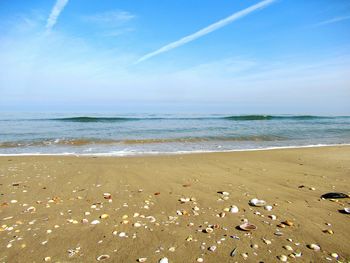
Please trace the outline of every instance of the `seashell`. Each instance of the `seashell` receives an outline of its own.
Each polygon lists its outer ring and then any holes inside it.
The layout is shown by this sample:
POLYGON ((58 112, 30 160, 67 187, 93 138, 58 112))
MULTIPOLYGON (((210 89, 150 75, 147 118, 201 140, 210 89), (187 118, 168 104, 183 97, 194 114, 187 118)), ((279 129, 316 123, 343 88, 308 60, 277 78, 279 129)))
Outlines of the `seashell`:
POLYGON ((137 261, 143 263, 141 262, 146 262, 147 260, 147 258, 141 258, 137 259, 137 261))
POLYGON ((281 223, 288 226, 293 226, 294 224, 292 221, 288 220, 285 221, 281 223))
POLYGON ((109 215, 107 214, 103 214, 99 217, 102 219, 105 219, 109 217, 109 215))
POLYGON ((331 253, 331 255, 332 257, 337 259, 339 256, 337 253, 331 253))
POLYGON ((46 262, 50 262, 51 261, 51 257, 45 257, 44 260, 46 262))
POLYGON ((235 248, 231 251, 230 256, 232 257, 236 256, 237 250, 237 248, 235 248))
POLYGON ((293 252, 293 255, 296 257, 301 257, 302 255, 302 253, 300 252, 293 252))
POLYGON ((174 247, 170 247, 168 250, 171 252, 175 252, 176 248, 174 247))
POLYGON ((100 224, 100 221, 98 220, 94 220, 90 223, 93 225, 100 224))
POLYGON ((187 237, 186 240, 186 241, 190 241, 189 242, 193 240, 193 237, 191 235, 187 237))
POLYGON ((249 202, 249 205, 257 207, 265 206, 266 205, 266 201, 257 199, 258 198, 253 198, 255 199, 251 199, 249 202))
POLYGON ((314 250, 315 251, 319 251, 321 249, 319 245, 315 244, 310 244, 306 246, 309 247, 307 248, 314 250))
POLYGON ((109 193, 104 193, 103 195, 104 199, 112 199, 112 195, 109 193))
POLYGON ((277 257, 280 261, 285 262, 287 262, 288 258, 286 255, 281 255, 277 257))
POLYGON ((323 230, 322 232, 329 234, 334 234, 333 230, 327 229, 323 230))
POLYGON ((16 200, 12 200, 9 202, 13 204, 19 202, 16 200))
POLYGON ((248 223, 241 224, 239 227, 241 230, 248 231, 256 230, 257 228, 256 226, 247 222, 248 223))
POLYGON ((212 246, 208 248, 209 251, 214 252, 216 252, 214 251, 218 248, 216 246, 212 246))
POLYGON ((37 209, 33 206, 31 206, 27 208, 26 211, 27 212, 34 213, 36 210, 37 209))
POLYGON ((344 208, 344 212, 348 214, 350 214, 350 208, 344 208))
POLYGON ((330 192, 332 193, 327 193, 322 195, 321 198, 326 199, 334 199, 345 198, 349 198, 349 195, 342 193, 334 192, 330 192))
POLYGON ((212 233, 214 231, 213 228, 209 227, 208 226, 205 230, 206 233, 212 233))
POLYGON ((141 214, 137 213, 134 213, 133 216, 134 218, 139 216, 141 214))
POLYGON ((178 200, 182 203, 186 203, 190 201, 190 198, 181 198, 178 200))
POLYGON ((229 210, 229 212, 234 213, 238 213, 239 212, 239 208, 237 206, 233 205, 232 205, 229 210))
POLYGON ((168 261, 169 263, 168 258, 165 257, 161 259, 160 258, 159 263, 168 263, 168 261))
POLYGON ((264 209, 268 211, 270 211, 274 208, 270 205, 266 205, 265 207, 264 205, 264 209))
POLYGON ((250 246, 254 249, 258 249, 259 248, 258 244, 253 244, 250 246))
POLYGON ((263 238, 263 242, 268 245, 270 245, 272 242, 270 240, 264 239, 263 238))
POLYGON ((137 222, 132 225, 137 228, 142 226, 141 223, 137 222))
POLYGON ((283 248, 289 251, 293 251, 293 248, 291 246, 287 245, 283 246, 283 248))
POLYGON ((101 261, 109 259, 111 257, 108 255, 101 255, 97 257, 97 261, 101 261))
POLYGON ((222 212, 217 215, 222 218, 225 217, 226 213, 224 212, 222 212))
POLYGON ((202 258, 197 258, 197 262, 204 262, 204 259, 202 258))
POLYGON ((86 220, 85 218, 81 220, 82 223, 87 224, 89 222, 87 218, 86 220))
POLYGON ((118 236, 121 237, 127 237, 126 233, 124 232, 120 232, 118 236))
POLYGON ((193 208, 194 211, 199 211, 200 209, 200 208, 196 206, 194 207, 193 208))
POLYGON ((276 220, 277 218, 277 216, 275 215, 269 215, 268 217, 272 219, 270 220, 276 220))

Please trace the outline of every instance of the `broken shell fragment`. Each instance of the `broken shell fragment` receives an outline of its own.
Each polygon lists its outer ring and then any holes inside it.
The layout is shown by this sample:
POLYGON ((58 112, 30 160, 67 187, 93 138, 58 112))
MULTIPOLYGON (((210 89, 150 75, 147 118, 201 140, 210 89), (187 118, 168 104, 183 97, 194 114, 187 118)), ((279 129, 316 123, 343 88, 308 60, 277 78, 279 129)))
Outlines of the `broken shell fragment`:
POLYGON ((103 195, 104 199, 112 199, 112 195, 109 193, 104 193, 103 195))
POLYGON ((256 230, 257 228, 256 226, 247 222, 248 223, 241 224, 239 227, 241 230, 248 231, 256 230))
POLYGON ((285 221, 281 223, 288 226, 293 226, 294 224, 292 221, 288 220, 285 221))
POLYGON ((249 201, 249 205, 257 207, 261 207, 266 205, 266 201, 257 199, 258 198, 254 198, 249 201))
POLYGON ((264 209, 268 211, 270 211, 274 208, 270 205, 266 205, 265 207, 264 205, 264 209))
POLYGON ((141 262, 146 262, 147 260, 147 258, 140 258, 136 261, 143 263, 141 262))
POLYGON ((217 247, 215 246, 210 246, 208 250, 212 252, 216 252, 215 251, 217 247))
POLYGON ((208 233, 212 233, 214 231, 213 228, 209 227, 205 229, 205 232, 208 233))
POLYGON ((204 259, 202 258, 197 258, 197 262, 201 262, 199 263, 204 262, 204 259))
POLYGON ((101 255, 97 257, 97 261, 101 261, 109 259, 111 257, 108 255, 101 255))
POLYGON ((100 224, 100 221, 98 220, 94 220, 90 223, 93 225, 100 224))

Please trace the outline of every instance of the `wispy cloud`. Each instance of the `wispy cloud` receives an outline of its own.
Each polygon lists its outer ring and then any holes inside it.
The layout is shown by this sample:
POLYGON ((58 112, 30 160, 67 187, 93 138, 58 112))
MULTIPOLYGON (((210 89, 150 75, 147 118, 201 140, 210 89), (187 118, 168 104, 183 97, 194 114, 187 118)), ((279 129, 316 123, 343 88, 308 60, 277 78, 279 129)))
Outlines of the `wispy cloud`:
POLYGON ((126 11, 116 10, 112 11, 110 11, 92 15, 86 16, 83 17, 83 20, 88 22, 92 22, 100 24, 108 25, 112 27, 119 25, 119 24, 127 22, 135 18, 135 15, 132 14, 126 11))
POLYGON ((264 0, 254 5, 233 14, 228 17, 218 21, 190 35, 184 37, 176 41, 166 45, 157 50, 147 54, 143 56, 136 61, 136 64, 149 59, 162 53, 167 52, 171 50, 186 44, 206 35, 223 27, 243 17, 248 15, 253 12, 266 7, 277 1, 275 0, 264 0))
POLYGON ((349 20, 350 19, 350 15, 348 16, 342 16, 333 18, 319 23, 315 24, 315 27, 328 25, 331 24, 339 22, 346 20, 349 20))
POLYGON ((67 4, 69 0, 57 0, 47 20, 46 28, 47 32, 50 32, 57 22, 58 19, 61 13, 67 4))

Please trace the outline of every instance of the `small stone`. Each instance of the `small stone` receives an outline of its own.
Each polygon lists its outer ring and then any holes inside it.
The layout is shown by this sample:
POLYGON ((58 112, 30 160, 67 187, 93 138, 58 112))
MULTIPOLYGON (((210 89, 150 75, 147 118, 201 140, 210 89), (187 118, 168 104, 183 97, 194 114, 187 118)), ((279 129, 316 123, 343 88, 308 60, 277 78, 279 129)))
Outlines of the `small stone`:
POLYGON ((285 221, 281 223, 288 226, 293 226, 294 224, 292 221, 288 220, 285 221))

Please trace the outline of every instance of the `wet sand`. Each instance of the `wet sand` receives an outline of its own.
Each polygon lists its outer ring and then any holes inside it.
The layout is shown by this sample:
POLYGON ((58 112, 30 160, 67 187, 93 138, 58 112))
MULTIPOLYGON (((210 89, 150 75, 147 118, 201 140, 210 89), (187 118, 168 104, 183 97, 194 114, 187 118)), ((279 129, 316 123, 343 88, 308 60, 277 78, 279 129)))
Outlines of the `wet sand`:
POLYGON ((349 198, 333 201, 320 199, 321 195, 328 192, 350 193, 350 146, 330 147, 243 152, 121 158, 103 157, 64 157, 60 156, 0 157, 0 262, 96 262, 100 255, 109 255, 103 262, 136 262, 140 258, 147 258, 146 262, 157 262, 165 256, 170 263, 195 262, 200 258, 205 262, 278 262, 286 256, 289 262, 337 262, 330 253, 337 253, 341 262, 350 262, 350 215, 338 212, 345 207, 350 207, 349 198), (249 206, 248 201, 253 198, 264 199, 272 208, 271 212, 262 207, 249 206), (235 228, 246 220, 257 226, 257 230, 246 232, 235 228), (320 245, 320 251, 314 251, 306 246, 312 244, 320 245), (226 210, 234 205, 240 209, 237 214, 226 210), (234 248, 237 248, 235 257, 229 256, 234 248), (287 220, 287 224, 280 224, 287 220))

